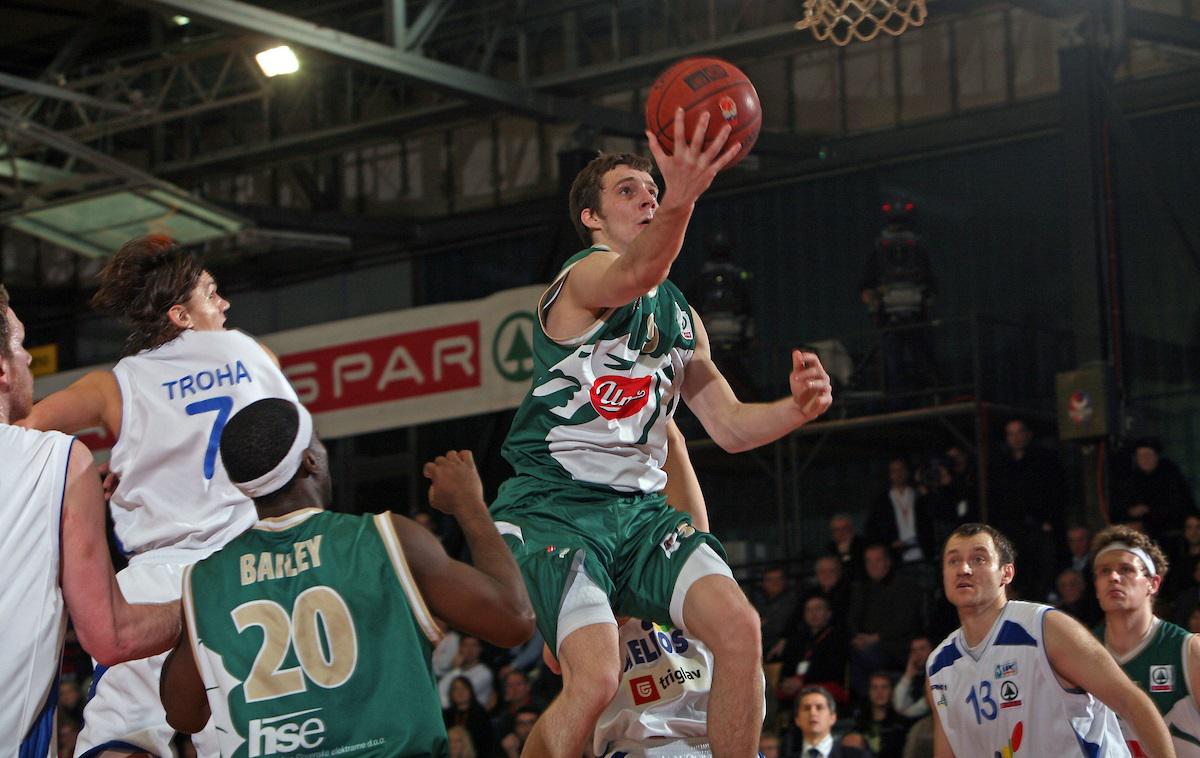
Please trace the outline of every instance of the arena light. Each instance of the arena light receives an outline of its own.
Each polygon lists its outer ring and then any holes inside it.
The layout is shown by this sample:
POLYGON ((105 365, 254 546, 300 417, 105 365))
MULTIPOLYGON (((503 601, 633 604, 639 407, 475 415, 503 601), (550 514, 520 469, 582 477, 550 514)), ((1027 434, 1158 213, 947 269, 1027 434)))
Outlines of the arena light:
POLYGON ((174 24, 181 27, 189 25, 191 20, 188 16, 182 15, 174 15, 170 18, 174 24))
POLYGON ((267 77, 272 77, 293 73, 299 70, 300 64, 295 54, 289 46, 283 45, 259 52, 255 57, 260 68, 267 77))

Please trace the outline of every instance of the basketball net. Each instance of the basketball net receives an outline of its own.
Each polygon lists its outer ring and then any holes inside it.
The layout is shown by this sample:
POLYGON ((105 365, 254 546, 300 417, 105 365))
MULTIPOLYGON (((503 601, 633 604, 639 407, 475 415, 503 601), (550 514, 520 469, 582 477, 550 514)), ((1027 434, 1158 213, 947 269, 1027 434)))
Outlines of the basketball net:
POLYGON ((817 40, 830 40, 841 47, 853 40, 869 41, 884 33, 893 36, 899 36, 910 26, 921 26, 926 18, 925 0, 804 0, 804 17, 794 25, 800 30, 810 28, 817 40))

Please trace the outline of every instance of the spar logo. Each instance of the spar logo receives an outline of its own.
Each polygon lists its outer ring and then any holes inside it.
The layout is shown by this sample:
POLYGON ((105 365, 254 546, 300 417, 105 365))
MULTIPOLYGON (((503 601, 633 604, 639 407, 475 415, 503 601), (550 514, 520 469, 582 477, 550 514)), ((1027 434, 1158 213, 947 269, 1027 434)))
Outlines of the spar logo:
POLYGON ((323 744, 326 727, 320 718, 308 715, 320 712, 321 708, 316 708, 268 718, 254 719, 249 722, 248 749, 249 758, 291 753, 299 749, 313 749, 323 744))
POLYGON ((590 390, 591 403, 599 415, 610 420, 626 418, 636 415, 646 406, 650 393, 651 376, 632 378, 613 375, 597 377, 590 390))
POLYGON ((504 318, 494 334, 491 353, 494 367, 503 378, 511 382, 526 382, 533 376, 534 358, 532 343, 534 324, 534 315, 527 311, 517 311, 504 318))
POLYGON ((634 705, 640 705, 657 700, 661 697, 653 676, 649 675, 631 679, 629 682, 632 694, 634 705))
POLYGON ((1174 669, 1173 665, 1151 665, 1149 674, 1150 684, 1149 688, 1150 692, 1171 692, 1174 688, 1174 669))

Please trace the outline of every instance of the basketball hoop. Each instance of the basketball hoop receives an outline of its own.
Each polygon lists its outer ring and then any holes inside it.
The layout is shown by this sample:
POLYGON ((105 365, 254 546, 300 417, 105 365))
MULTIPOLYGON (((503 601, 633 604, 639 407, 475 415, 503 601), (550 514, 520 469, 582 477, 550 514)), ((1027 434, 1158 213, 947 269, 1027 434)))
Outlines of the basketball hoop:
POLYGON ((870 41, 882 33, 897 37, 911 26, 922 26, 927 16, 925 0, 804 0, 804 17, 794 25, 799 30, 810 28, 817 40, 831 40, 839 46, 846 46, 851 40, 870 41))

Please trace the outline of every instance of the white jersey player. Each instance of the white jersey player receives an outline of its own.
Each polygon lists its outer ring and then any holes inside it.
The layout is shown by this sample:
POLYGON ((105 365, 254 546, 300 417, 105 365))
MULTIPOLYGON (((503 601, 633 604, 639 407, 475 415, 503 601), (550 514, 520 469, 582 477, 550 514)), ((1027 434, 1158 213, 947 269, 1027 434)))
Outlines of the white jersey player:
POLYGON ((1077 621, 1045 605, 1006 600, 1005 589, 1015 573, 1011 543, 998 530, 983 524, 966 524, 953 531, 943 549, 943 574, 946 596, 957 609, 962 626, 942 642, 927 661, 927 685, 935 716, 935 755, 939 758, 950 756, 1085 756, 1089 758, 1129 755, 1113 710, 1146 731, 1149 756, 1175 756, 1167 730, 1147 696, 1129 681, 1095 639, 1077 621))
MULTIPOLYGON (((122 550, 130 557, 129 566, 117 576, 122 589, 133 600, 156 602, 179 599, 183 568, 209 555, 256 522, 255 506, 229 482, 218 455, 219 434, 228 418, 239 409, 266 396, 297 400, 273 355, 247 335, 223 329, 229 303, 219 296, 212 276, 168 238, 155 236, 133 240, 121 248, 100 274, 102 285, 93 302, 124 317, 133 326, 129 347, 134 352, 109 371, 91 372, 64 390, 47 397, 34 408, 28 421, 33 428, 72 431, 102 425, 116 440, 109 465, 119 482, 110 500, 115 532, 122 550)), ((174 732, 167 724, 159 695, 159 677, 164 655, 111 668, 97 667, 75 755, 94 756, 144 751, 168 756, 174 732)), ((193 739, 200 756, 217 754, 212 725, 193 739)))
POLYGON ((6 528, 0 534, 0 571, 7 580, 0 587, 0 639, 4 639, 5 653, 0 659, 0 681, 4 682, 4 695, 0 700, 0 755, 39 758, 56 755, 57 678, 66 623, 64 609, 69 609, 82 645, 95 657, 109 664, 162 651, 179 635, 179 612, 177 604, 128 606, 116 585, 104 538, 104 506, 99 477, 86 446, 61 433, 29 430, 9 424, 25 417, 32 404, 32 377, 29 370, 30 356, 22 347, 24 328, 8 305, 7 293, 0 285, 0 493, 0 516, 6 528))

